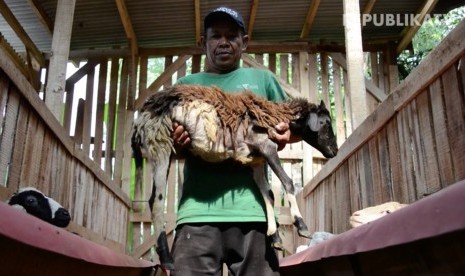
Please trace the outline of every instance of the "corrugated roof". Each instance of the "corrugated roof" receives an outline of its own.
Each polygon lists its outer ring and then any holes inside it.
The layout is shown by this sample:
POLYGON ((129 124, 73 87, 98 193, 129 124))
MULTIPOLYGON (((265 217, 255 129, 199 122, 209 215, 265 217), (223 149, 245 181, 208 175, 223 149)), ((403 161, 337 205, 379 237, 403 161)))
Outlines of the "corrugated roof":
MULTIPOLYGON (((125 4, 137 39, 138 46, 146 48, 156 48, 196 46, 195 29, 195 1, 145 0, 132 1, 126 0, 125 4)), ((77 0, 75 9, 71 45, 71 50, 78 50, 119 47, 128 47, 128 42, 115 0, 104 0, 82 1, 77 0)), ((257 43, 301 41, 300 36, 307 14, 312 2, 301 0, 288 0, 284 1, 268 0, 259 1, 252 35, 252 41, 257 43)), ((325 0, 320 2, 318 11, 308 37, 303 41, 309 41, 315 43, 322 41, 329 44, 343 44, 345 40, 343 24, 343 0, 325 0)), ((52 39, 51 35, 40 21, 27 0, 5 0, 6 4, 20 22, 22 26, 35 44, 44 53, 50 53, 52 39)), ((405 14, 416 13, 424 3, 424 0, 377 0, 371 13, 382 14, 393 13, 405 14)), ((363 29, 363 42, 395 40, 400 38, 403 27, 378 27, 369 25, 363 29)), ((0 32, 15 49, 20 52, 24 51, 24 46, 5 21, 0 15, 0 32)), ((227 4, 242 13, 247 25, 249 21, 253 1, 247 0, 239 0, 227 4)), ((443 13, 456 6, 465 4, 465 0, 439 0, 434 13, 443 13)), ((38 0, 42 8, 53 22, 56 11, 57 0, 38 0)), ((200 12, 201 18, 210 10, 225 3, 224 1, 200 1, 200 12)), ((360 5, 362 11, 368 0, 361 0, 360 5)))

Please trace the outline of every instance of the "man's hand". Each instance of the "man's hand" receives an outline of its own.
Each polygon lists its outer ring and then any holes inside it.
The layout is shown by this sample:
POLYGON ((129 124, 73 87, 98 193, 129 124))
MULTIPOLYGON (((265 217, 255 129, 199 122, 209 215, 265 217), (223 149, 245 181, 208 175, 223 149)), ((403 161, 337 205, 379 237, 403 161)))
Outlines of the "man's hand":
POLYGON ((279 123, 279 124, 275 126, 275 130, 276 130, 274 137, 271 137, 273 141, 277 142, 278 147, 278 151, 281 151, 286 145, 289 141, 291 136, 291 133, 289 129, 289 124, 282 122, 279 123))
POLYGON ((178 155, 182 153, 185 148, 191 143, 191 140, 189 134, 184 128, 184 126, 176 122, 173 123, 173 127, 172 138, 174 143, 174 147, 176 151, 176 155, 178 155))
POLYGON ((270 138, 277 143, 278 147, 278 151, 280 151, 289 143, 293 143, 298 142, 302 140, 301 137, 293 136, 289 128, 289 124, 288 123, 280 122, 275 127, 276 132, 274 133, 274 137, 270 138))

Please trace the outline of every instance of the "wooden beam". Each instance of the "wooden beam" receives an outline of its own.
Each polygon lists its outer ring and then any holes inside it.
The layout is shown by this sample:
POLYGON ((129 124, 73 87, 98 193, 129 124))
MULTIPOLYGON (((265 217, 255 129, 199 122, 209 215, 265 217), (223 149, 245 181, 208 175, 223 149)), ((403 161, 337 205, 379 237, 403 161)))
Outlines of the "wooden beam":
POLYGON ((364 66, 361 28, 360 15, 359 0, 343 0, 344 16, 344 24, 346 48, 347 68, 349 83, 349 88, 351 92, 351 96, 352 124, 355 129, 358 126, 367 118, 368 114, 364 71, 363 64, 364 66))
POLYGON ((151 93, 155 93, 169 78, 171 78, 174 73, 185 64, 186 61, 192 57, 193 56, 187 55, 183 55, 185 56, 179 56, 170 66, 166 68, 162 74, 151 84, 149 86, 146 90, 142 90, 143 94, 142 92, 137 99, 134 104, 134 109, 139 109, 150 95, 151 93))
MULTIPOLYGON (((276 78, 284 90, 289 96, 294 98, 297 97, 301 96, 301 93, 293 87, 280 78, 276 77, 276 78)), ((254 68, 257 68, 265 70, 269 70, 268 68, 263 65, 259 63, 253 58, 249 55, 245 53, 243 54, 242 55, 242 59, 245 63, 254 68)))
POLYGON ((0 48, 4 50, 7 55, 14 63, 23 75, 26 76, 28 75, 28 71, 25 62, 4 38, 2 34, 0 32, 0 48))
POLYGON ((200 5, 200 0, 195 0, 194 3, 194 10, 195 16, 194 14, 195 26, 195 33, 196 45, 199 46, 200 46, 202 33, 201 24, 200 5))
POLYGON ((32 52, 33 57, 41 66, 45 66, 45 60, 43 55, 23 28, 20 23, 11 11, 6 4, 4 0, 0 0, 0 12, 3 16, 5 20, 10 26, 25 46, 26 50, 32 52))
POLYGON ((256 17, 257 9, 259 4, 259 0, 255 0, 252 2, 250 14, 249 21, 247 28, 247 33, 249 37, 249 41, 252 39, 252 35, 254 27, 254 25, 256 17))
POLYGON ((363 9, 362 14, 371 14, 371 13, 376 2, 376 0, 368 0, 363 9))
MULTIPOLYGON (((338 52, 345 53, 345 45, 329 44, 315 44, 307 42, 283 42, 279 43, 273 42, 260 42, 260 43, 252 41, 249 44, 245 52, 248 53, 294 53, 302 51, 306 51, 310 53, 325 52, 338 52)), ((203 55, 203 48, 193 45, 191 46, 155 48, 149 48, 139 47, 138 53, 140 57, 163 57, 169 55, 203 55)), ((114 49, 112 48, 103 48, 101 49, 96 49, 74 50, 69 53, 70 59, 77 60, 85 60, 99 58, 126 57, 130 52, 129 48, 114 49)), ((384 41, 377 44, 367 44, 363 45, 364 51, 371 52, 384 51, 386 46, 384 41)), ((48 59, 52 56, 49 54, 45 54, 45 59, 48 59)))
POLYGON ((397 47, 397 51, 396 49, 397 54, 401 53, 401 52, 407 48, 407 47, 411 42, 414 36, 417 32, 421 26, 425 19, 427 14, 429 14, 437 4, 438 0, 426 0, 419 12, 417 14, 419 15, 417 20, 419 24, 413 24, 416 22, 410 22, 411 26, 406 27, 402 32, 405 33, 397 47))
POLYGON ((49 34, 52 35, 53 33, 53 23, 52 21, 46 12, 41 5, 39 1, 40 0, 28 0, 29 4, 33 10, 36 14, 39 20, 43 25, 49 34))
POLYGON ((319 9, 320 0, 312 0, 311 4, 308 10, 303 28, 301 32, 300 38, 303 39, 308 38, 308 36, 312 28, 315 17, 317 13, 318 7, 319 9))
POLYGON ((131 54, 133 58, 138 55, 138 48, 136 35, 133 28, 127 8, 125 4, 125 0, 115 0, 118 10, 120 17, 122 23, 128 40, 131 48, 131 54))
POLYGON ((57 6, 55 20, 52 42, 52 51, 53 55, 51 55, 45 95, 45 100, 46 104, 56 118, 61 122, 62 118, 61 114, 63 109, 63 99, 66 80, 66 74, 67 64, 69 56, 69 52, 74 14, 76 0, 62 0, 57 2, 57 6))

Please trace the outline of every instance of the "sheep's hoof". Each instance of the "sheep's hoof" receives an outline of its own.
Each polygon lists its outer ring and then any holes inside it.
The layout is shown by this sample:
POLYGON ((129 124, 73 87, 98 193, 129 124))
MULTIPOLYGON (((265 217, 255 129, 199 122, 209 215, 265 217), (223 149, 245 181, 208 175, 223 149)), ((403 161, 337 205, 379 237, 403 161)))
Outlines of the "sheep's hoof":
POLYGON ((283 247, 282 241, 278 233, 279 232, 275 232, 270 238, 272 243, 272 247, 278 250, 284 251, 284 245, 283 247))
POLYGON ((311 238, 311 235, 309 231, 308 232, 308 228, 301 217, 297 217, 297 215, 294 219, 294 223, 293 223, 297 229, 298 233, 299 236, 307 238, 311 238))
POLYGON ((159 236, 157 243, 156 251, 159 256, 160 260, 160 263, 163 270, 174 270, 174 261, 170 253, 169 252, 169 248, 165 231, 162 231, 159 236))
POLYGON ((174 263, 172 262, 170 263, 161 263, 161 268, 165 271, 170 270, 168 271, 173 271, 174 269, 174 263))

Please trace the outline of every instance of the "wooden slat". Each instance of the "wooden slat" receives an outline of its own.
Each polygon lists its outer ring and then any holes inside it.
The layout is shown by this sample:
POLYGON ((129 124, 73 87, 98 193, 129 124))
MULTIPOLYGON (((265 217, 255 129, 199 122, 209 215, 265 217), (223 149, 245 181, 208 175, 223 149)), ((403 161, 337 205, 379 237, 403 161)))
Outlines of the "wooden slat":
POLYGON ((335 109, 336 112, 334 120, 335 120, 335 130, 337 138, 337 144, 342 145, 346 138, 345 125, 344 123, 345 119, 344 109, 341 88, 341 69, 339 65, 332 60, 333 72, 333 90, 335 109))
POLYGON ((421 166, 424 167, 426 187, 425 193, 430 194, 440 190, 441 187, 440 174, 438 166, 438 157, 436 151, 436 142, 434 138, 433 116, 429 101, 429 94, 427 90, 416 98, 418 109, 418 117, 420 120, 419 124, 420 130, 420 141, 421 153, 423 157, 421 166))
POLYGON ((108 62, 106 60, 100 63, 99 72, 96 110, 95 114, 94 139, 93 160, 99 164, 101 164, 102 156, 102 146, 104 139, 103 135, 104 125, 105 96, 106 92, 107 74, 108 62))
POLYGON ((321 98, 324 102, 327 107, 330 107, 331 105, 329 97, 329 70, 328 55, 325 53, 320 53, 321 69, 321 98))
POLYGON ((118 89, 118 79, 119 63, 119 59, 113 58, 111 62, 110 85, 110 89, 109 93, 110 95, 108 103, 107 128, 106 142, 105 155, 105 170, 110 176, 113 172, 113 165, 112 163, 113 159, 114 137, 116 118, 116 113, 118 89))
POLYGON ((149 86, 143 95, 139 95, 139 96, 135 102, 134 108, 139 109, 143 104, 147 98, 150 94, 156 92, 167 80, 171 78, 174 73, 182 66, 183 66, 186 61, 192 57, 189 55, 184 55, 178 57, 175 62, 174 62, 167 68, 165 68, 165 71, 151 84, 149 86))
POLYGON ((465 138, 465 120, 464 116, 465 112, 465 104, 462 99, 462 92, 459 87, 459 82, 457 72, 455 66, 451 66, 442 76, 443 84, 445 93, 444 97, 447 120, 447 127, 450 144, 452 150, 451 154, 454 170, 454 182, 461 180, 465 178, 465 138))
POLYGON ((119 93, 118 98, 117 115, 116 130, 115 151, 114 172, 113 179, 115 179, 117 184, 122 188, 122 184, 123 156, 124 141, 126 118, 126 110, 128 91, 128 68, 130 63, 128 59, 124 59, 120 76, 119 93))
POLYGON ((392 181, 391 168, 389 152, 390 151, 389 146, 387 128, 383 128, 379 133, 376 143, 378 147, 379 165, 380 175, 379 183, 374 183, 375 187, 379 188, 379 190, 375 190, 375 196, 378 196, 376 202, 387 202, 393 200, 392 181))
POLYGON ((2 112, 0 116, 2 129, 0 136, 0 186, 6 186, 7 182, 8 172, 11 168, 11 163, 15 140, 16 121, 19 110, 19 104, 20 100, 18 95, 15 93, 8 93, 9 81, 3 73, 0 73, 0 79, 1 107, 0 111, 2 112))
POLYGON ((412 151, 414 155, 414 165, 415 189, 416 199, 422 198, 426 193, 427 188, 426 187, 425 169, 423 165, 424 163, 424 156, 421 148, 423 143, 426 142, 423 136, 423 131, 420 130, 420 121, 424 119, 420 117, 418 113, 420 108, 423 108, 417 106, 417 100, 415 99, 411 104, 411 114, 410 119, 412 138, 412 151))
POLYGON ((82 140, 82 148, 85 153, 89 156, 90 152, 91 138, 91 127, 93 111, 94 93, 94 79, 95 71, 93 67, 89 72, 87 76, 86 85, 86 93, 84 105, 83 121, 82 140))
MULTIPOLYGON (((269 69, 259 63, 253 58, 246 54, 243 54, 242 56, 242 60, 247 64, 252 67, 257 68, 264 69, 268 70, 269 69)), ((299 91, 298 91, 294 88, 281 80, 279 79, 281 78, 277 78, 277 79, 282 87, 289 96, 294 97, 298 97, 300 93, 299 91)))

